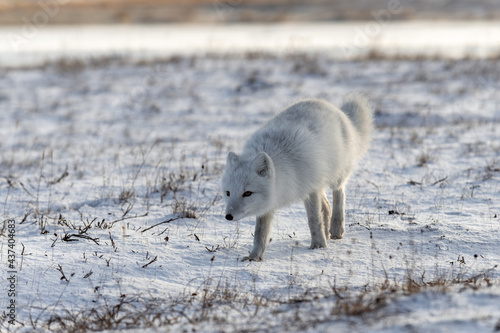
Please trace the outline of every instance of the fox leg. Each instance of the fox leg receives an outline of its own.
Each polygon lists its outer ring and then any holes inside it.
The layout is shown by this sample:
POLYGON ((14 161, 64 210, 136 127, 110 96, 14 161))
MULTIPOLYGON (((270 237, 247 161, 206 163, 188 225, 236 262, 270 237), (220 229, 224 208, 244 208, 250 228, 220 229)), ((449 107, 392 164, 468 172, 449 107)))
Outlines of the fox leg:
POLYGON ((341 239, 345 231, 345 188, 346 187, 342 186, 337 189, 333 189, 333 213, 331 218, 330 235, 332 239, 341 239))
POLYGON ((254 243, 253 248, 249 256, 242 259, 242 261, 247 261, 245 260, 254 261, 262 261, 264 253, 266 249, 271 229, 274 213, 272 211, 264 215, 256 217, 256 223, 254 237, 254 243))
POLYGON ((323 200, 324 193, 318 191, 310 194, 304 201, 305 206, 308 218, 308 221, 311 234, 311 249, 326 247, 327 243, 326 242, 325 227, 324 223, 323 200))
POLYGON ((321 213, 322 211, 323 223, 324 231, 326 239, 328 239, 330 234, 330 225, 332 214, 332 210, 326 194, 323 192, 322 198, 321 213))

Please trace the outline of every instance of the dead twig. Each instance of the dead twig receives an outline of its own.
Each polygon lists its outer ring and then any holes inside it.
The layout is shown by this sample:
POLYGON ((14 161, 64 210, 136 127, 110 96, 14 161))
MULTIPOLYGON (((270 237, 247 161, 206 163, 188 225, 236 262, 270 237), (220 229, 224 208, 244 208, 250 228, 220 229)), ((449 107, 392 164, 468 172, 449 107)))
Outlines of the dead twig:
POLYGON ((19 182, 20 185, 27 194, 32 197, 35 198, 35 196, 31 193, 27 189, 22 182, 19 182))
POLYGON ((180 219, 180 217, 175 217, 177 218, 172 218, 168 220, 163 221, 156 224, 141 231, 141 233, 145 233, 144 232, 149 230, 157 226, 162 224, 169 223, 175 220, 180 219))
POLYGON ((145 268, 157 260, 157 256, 155 256, 151 261, 146 264, 141 267, 144 268, 145 268))
POLYGON ((79 240, 73 238, 79 238, 93 241, 94 242, 98 245, 99 245, 99 238, 93 238, 87 235, 83 234, 65 234, 61 239, 62 241, 71 242, 77 241, 79 240))
POLYGON ((128 216, 130 217, 123 217, 119 219, 113 221, 109 223, 109 228, 110 228, 116 223, 124 220, 137 218, 144 217, 145 217, 149 214, 147 213, 146 213, 142 215, 128 216))
POLYGON ((66 276, 63 271, 62 266, 59 264, 57 269, 62 275, 60 279, 60 280, 64 280, 68 282, 70 281, 66 278, 66 276))
POLYGON ((62 180, 70 174, 67 171, 67 167, 66 169, 60 177, 54 180, 48 182, 48 184, 53 185, 58 183, 62 181, 62 180))
POLYGON ((439 183, 443 182, 447 180, 448 176, 445 177, 433 183, 432 186, 433 186, 439 183))

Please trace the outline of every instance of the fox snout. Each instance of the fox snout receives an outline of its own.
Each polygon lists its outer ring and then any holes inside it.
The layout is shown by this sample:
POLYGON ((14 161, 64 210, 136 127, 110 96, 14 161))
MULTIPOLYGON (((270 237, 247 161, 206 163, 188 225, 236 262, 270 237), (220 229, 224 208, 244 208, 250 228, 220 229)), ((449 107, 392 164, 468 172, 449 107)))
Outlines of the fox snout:
POLYGON ((233 201, 235 200, 228 202, 226 207, 225 214, 225 219, 229 221, 236 221, 240 219, 241 217, 241 213, 240 209, 234 208, 242 205, 238 203, 236 203, 233 201))
POLYGON ((234 220, 235 215, 234 217, 233 213, 234 215, 234 205, 230 203, 228 203, 225 213, 226 213, 225 218, 225 219, 230 221, 234 220))

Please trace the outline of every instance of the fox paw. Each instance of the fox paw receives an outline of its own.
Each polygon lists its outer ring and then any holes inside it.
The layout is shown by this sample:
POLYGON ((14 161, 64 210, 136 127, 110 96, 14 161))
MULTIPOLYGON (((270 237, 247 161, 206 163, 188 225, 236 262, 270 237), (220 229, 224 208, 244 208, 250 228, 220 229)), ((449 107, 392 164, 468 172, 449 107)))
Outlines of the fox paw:
POLYGON ((241 259, 242 263, 244 261, 253 261, 258 262, 262 261, 262 258, 258 257, 255 258, 247 256, 241 259))
POLYGON ((327 245, 317 244, 310 244, 312 245, 308 248, 313 249, 325 248, 326 246, 327 245))
POLYGON ((343 234, 338 235, 334 235, 332 234, 330 238, 333 239, 341 239, 343 238, 343 234))

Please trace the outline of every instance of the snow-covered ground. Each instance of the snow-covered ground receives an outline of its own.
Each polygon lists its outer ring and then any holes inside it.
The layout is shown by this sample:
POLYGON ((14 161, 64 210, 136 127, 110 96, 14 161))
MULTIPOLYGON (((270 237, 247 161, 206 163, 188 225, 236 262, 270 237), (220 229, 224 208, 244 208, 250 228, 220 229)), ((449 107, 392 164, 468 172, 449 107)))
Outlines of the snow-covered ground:
POLYGON ((9 317, 1 316, 1 331, 55 331, 98 330, 238 332, 254 331, 455 332, 489 332, 500 329, 500 110, 500 68, 496 60, 339 60, 325 54, 288 53, 276 55, 253 53, 242 55, 183 56, 134 63, 124 58, 101 58, 85 63, 68 59, 33 68, 0 68, 0 205, 2 217, 0 244, 2 273, 0 307, 4 312, 12 299, 16 302, 16 325, 8 325, 9 317), (301 98, 318 97, 339 104, 343 95, 351 91, 363 91, 372 98, 376 127, 372 147, 359 165, 347 188, 347 227, 343 240, 330 240, 326 249, 308 250, 310 238, 304 209, 300 203, 278 212, 264 262, 239 262, 252 248, 253 219, 234 222, 224 221, 219 185, 227 151, 241 149, 245 139, 272 115, 301 98), (9 297, 8 239, 15 239, 15 297, 9 297), (15 236, 9 238, 8 219, 15 219, 15 236))

